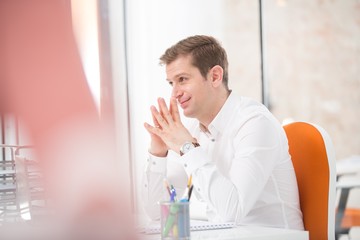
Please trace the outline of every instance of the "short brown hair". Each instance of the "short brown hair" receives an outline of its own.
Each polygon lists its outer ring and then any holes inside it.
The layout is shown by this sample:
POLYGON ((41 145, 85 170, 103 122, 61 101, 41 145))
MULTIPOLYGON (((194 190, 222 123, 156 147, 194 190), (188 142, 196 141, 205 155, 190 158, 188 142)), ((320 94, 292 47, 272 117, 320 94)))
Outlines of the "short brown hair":
POLYGON ((221 45, 214 37, 201 35, 195 35, 182 40, 177 43, 166 50, 164 54, 160 58, 160 64, 170 64, 180 56, 192 55, 192 64, 199 69, 201 74, 205 79, 209 70, 213 67, 217 65, 221 66, 224 70, 223 77, 223 83, 227 90, 228 88, 228 63, 226 51, 224 49, 221 45))

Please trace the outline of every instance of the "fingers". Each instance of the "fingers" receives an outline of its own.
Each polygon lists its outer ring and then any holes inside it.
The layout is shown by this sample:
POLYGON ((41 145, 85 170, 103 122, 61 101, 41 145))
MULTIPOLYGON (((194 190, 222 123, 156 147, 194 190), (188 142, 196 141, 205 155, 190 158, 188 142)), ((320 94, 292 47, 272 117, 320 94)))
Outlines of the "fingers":
POLYGON ((155 134, 159 135, 161 130, 167 129, 172 126, 175 122, 181 122, 177 104, 176 99, 177 98, 171 98, 170 101, 170 108, 169 110, 164 99, 162 98, 158 98, 158 105, 159 111, 155 106, 151 106, 150 108, 152 115, 152 119, 155 127, 150 126, 152 125, 146 124, 149 125, 144 127, 146 127, 148 131, 150 131, 155 134))
POLYGON ((166 121, 168 124, 172 124, 173 123, 173 119, 172 116, 169 111, 165 101, 163 98, 158 98, 158 102, 159 108, 161 115, 166 121))
POLYGON ((160 126, 156 126, 154 127, 147 123, 144 123, 144 126, 149 133, 152 134, 159 135, 160 131, 161 131, 161 127, 160 126))
POLYGON ((161 127, 156 118, 153 113, 152 116, 152 117, 154 125, 156 128, 160 128, 161 127))
POLYGON ((156 108, 155 106, 151 106, 151 111, 154 121, 155 126, 162 129, 167 128, 168 124, 166 120, 164 118, 159 112, 156 108))
POLYGON ((144 125, 144 126, 146 129, 150 134, 153 133, 152 130, 152 128, 155 128, 153 127, 149 124, 145 122, 144 125))
POLYGON ((172 97, 170 100, 170 113, 175 123, 176 122, 181 122, 180 117, 180 116, 179 112, 176 98, 172 97))

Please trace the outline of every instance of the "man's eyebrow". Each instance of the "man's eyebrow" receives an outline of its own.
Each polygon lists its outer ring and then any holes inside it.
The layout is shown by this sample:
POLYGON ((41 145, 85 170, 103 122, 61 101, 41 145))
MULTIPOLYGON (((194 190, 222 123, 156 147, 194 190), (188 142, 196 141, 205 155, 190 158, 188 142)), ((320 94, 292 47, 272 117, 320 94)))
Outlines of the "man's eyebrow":
MULTIPOLYGON (((181 76, 185 76, 183 75, 188 76, 190 76, 190 74, 183 72, 178 74, 177 74, 172 78, 175 79, 176 79, 180 77, 181 76)), ((167 79, 165 80, 170 81, 171 81, 173 80, 167 79)))

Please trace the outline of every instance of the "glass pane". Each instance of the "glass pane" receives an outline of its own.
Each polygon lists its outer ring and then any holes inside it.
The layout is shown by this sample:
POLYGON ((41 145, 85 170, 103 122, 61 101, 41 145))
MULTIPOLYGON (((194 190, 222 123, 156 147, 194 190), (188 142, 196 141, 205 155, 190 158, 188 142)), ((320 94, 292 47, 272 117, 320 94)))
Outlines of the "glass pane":
POLYGON ((265 59, 271 109, 280 121, 288 119, 308 121, 320 125, 330 134, 336 150, 337 160, 360 154, 360 125, 358 120, 360 116, 360 35, 359 0, 339 1, 279 1, 264 1, 264 19, 265 59))

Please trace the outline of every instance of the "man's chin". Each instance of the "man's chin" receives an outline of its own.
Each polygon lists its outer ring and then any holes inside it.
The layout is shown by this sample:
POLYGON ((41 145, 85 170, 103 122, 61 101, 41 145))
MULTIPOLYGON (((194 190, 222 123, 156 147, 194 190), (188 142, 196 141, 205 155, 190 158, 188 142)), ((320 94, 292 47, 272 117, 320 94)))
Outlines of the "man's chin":
POLYGON ((183 113, 184 116, 190 118, 195 118, 195 114, 194 113, 190 111, 184 110, 183 113))

